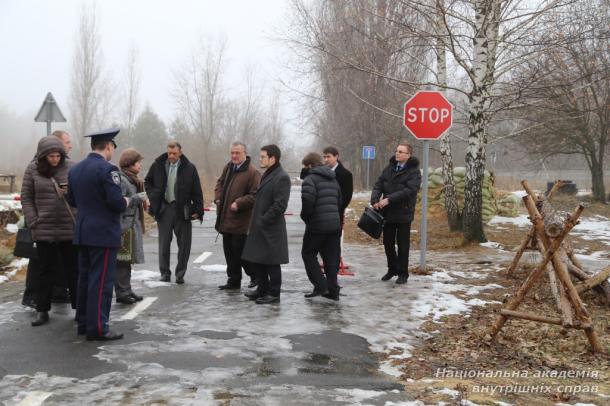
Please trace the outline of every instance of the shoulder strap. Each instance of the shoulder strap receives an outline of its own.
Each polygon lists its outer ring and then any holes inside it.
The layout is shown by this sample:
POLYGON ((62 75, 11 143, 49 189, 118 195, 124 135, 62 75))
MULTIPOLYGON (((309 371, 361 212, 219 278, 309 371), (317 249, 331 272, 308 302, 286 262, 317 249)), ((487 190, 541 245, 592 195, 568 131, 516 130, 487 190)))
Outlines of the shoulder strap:
POLYGON ((76 222, 70 206, 62 193, 58 184, 54 177, 50 178, 53 183, 55 190, 58 195, 63 201, 74 225, 76 222))

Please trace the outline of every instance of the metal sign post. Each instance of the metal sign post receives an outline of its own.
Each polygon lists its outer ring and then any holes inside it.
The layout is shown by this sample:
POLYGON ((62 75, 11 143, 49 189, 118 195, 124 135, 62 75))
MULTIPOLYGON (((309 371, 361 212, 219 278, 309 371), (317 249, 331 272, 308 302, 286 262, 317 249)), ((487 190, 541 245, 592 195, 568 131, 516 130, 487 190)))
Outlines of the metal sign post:
POLYGON ((51 122, 66 122, 66 120, 58 106, 51 92, 48 93, 37 114, 34 119, 35 122, 46 122, 47 126, 47 136, 51 136, 51 122))
POLYGON ((438 140, 446 130, 450 128, 452 124, 452 115, 453 107, 441 92, 427 91, 419 91, 404 104, 404 125, 413 135, 416 139, 423 140, 423 160, 422 213, 422 218, 420 234, 420 270, 425 272, 426 264, 427 238, 427 206, 429 159, 429 140, 438 140))
POLYGON ((423 140, 423 175, 422 198, 422 209, 420 241, 420 271, 424 272, 426 267, 427 236, 427 207, 429 160, 429 140, 423 140))
POLYGON ((376 151, 375 146, 371 145, 367 145, 369 146, 363 146, 362 153, 362 159, 366 160, 367 162, 366 181, 366 190, 370 190, 370 161, 375 159, 376 153, 376 151))

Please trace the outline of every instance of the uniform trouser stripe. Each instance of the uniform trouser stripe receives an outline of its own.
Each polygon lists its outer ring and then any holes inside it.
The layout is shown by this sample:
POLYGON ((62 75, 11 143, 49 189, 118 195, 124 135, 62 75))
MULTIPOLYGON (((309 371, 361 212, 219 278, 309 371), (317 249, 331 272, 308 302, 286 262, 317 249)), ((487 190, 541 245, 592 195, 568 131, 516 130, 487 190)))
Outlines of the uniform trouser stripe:
POLYGON ((104 251, 104 265, 102 274, 100 279, 98 299, 97 323, 98 331, 98 335, 101 336, 103 335, 102 316, 102 312, 103 292, 105 284, 106 274, 107 276, 108 264, 109 250, 107 247, 104 251))

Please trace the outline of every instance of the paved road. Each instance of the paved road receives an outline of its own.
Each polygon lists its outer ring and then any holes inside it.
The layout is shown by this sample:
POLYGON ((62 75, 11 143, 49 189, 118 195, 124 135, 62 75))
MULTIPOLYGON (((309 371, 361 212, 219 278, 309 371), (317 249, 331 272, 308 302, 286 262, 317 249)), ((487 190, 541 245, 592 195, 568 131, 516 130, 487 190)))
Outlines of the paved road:
POLYGON ((283 268, 282 302, 278 305, 255 305, 239 292, 226 292, 216 289, 225 279, 221 240, 213 229, 214 214, 207 215, 203 224, 194 226, 193 251, 185 285, 158 282, 156 237, 154 230, 145 242, 147 263, 134 272, 134 290, 144 295, 149 306, 136 314, 133 306, 113 305, 111 316, 112 328, 125 333, 125 339, 107 344, 88 342, 76 335, 72 311, 65 305, 55 305, 48 325, 36 329, 28 325, 33 312, 20 306, 21 283, 3 284, 0 290, 0 402, 7 404, 150 404, 191 405, 212 404, 250 405, 372 404, 391 405, 409 401, 409 397, 395 378, 396 373, 382 359, 381 354, 408 348, 403 339, 414 334, 419 321, 408 307, 418 299, 417 280, 406 287, 380 283, 378 279, 383 272, 384 257, 381 247, 346 247, 345 253, 357 275, 340 279, 345 294, 338 303, 322 298, 304 299, 303 294, 311 290, 300 259, 300 248, 304 227, 298 216, 300 202, 299 189, 294 187, 288 211, 298 215, 287 216, 291 263, 283 268), (201 255, 206 259, 200 264, 193 263, 201 255))

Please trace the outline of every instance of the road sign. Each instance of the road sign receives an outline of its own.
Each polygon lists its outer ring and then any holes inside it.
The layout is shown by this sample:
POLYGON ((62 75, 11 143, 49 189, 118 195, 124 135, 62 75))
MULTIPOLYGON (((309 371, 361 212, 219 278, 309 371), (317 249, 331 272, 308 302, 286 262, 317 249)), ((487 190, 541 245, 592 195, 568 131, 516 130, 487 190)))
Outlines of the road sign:
POLYGON ((47 122, 47 135, 51 135, 51 122, 66 122, 66 120, 58 106, 51 92, 48 92, 46 97, 41 106, 34 120, 36 122, 47 122))
POLYGON ((415 138, 425 140, 436 140, 440 138, 443 133, 451 127, 452 123, 452 113, 453 107, 441 92, 431 91, 419 91, 404 104, 404 126, 412 133, 415 138))
POLYGON ((371 145, 367 146, 363 146, 362 151, 362 159, 367 160, 374 160, 376 156, 376 151, 375 146, 371 145))

